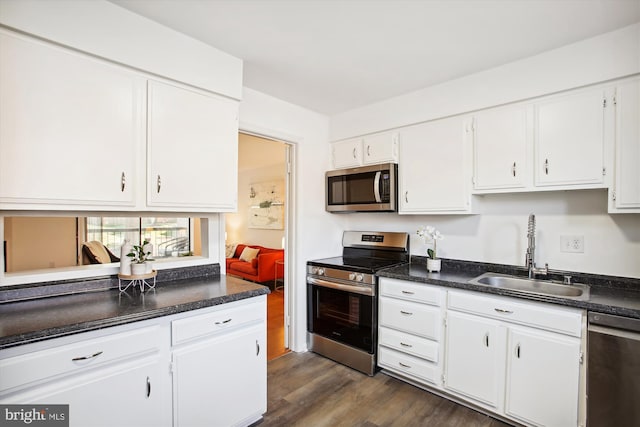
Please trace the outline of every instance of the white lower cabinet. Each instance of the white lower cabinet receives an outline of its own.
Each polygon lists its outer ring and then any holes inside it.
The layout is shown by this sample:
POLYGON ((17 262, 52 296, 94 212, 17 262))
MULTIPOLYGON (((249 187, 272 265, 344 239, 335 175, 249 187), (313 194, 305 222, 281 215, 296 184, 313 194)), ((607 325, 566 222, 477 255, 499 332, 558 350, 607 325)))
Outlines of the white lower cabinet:
POLYGON ((583 314, 582 310, 519 300, 513 298, 492 296, 455 290, 448 291, 444 389, 465 398, 471 402, 526 425, 537 426, 577 426, 579 419, 580 384, 582 356, 583 314))
POLYGON ((388 371, 419 383, 440 386, 442 370, 441 344, 443 323, 441 303, 444 299, 442 290, 436 287, 411 283, 393 279, 381 278, 380 283, 379 314, 379 332, 378 365, 388 371))
POLYGON ((386 278, 380 278, 378 365, 388 373, 466 402, 502 417, 527 426, 561 427, 584 425, 584 367, 582 354, 585 339, 583 310, 542 303, 386 278))
POLYGON ((266 295, 175 315, 14 347, 0 351, 0 404, 69 404, 69 426, 75 427, 112 426, 246 426, 258 420, 266 410, 266 295))
MULTIPOLYGON (((193 319, 188 319, 185 328, 197 331, 199 337, 175 348, 172 357, 174 426, 226 426, 247 425, 258 420, 266 410, 266 326, 262 320, 266 314, 266 306, 255 305, 246 307, 242 310, 222 311, 215 317, 208 315, 193 319), (208 325, 209 333, 202 334, 202 325, 208 325)), ((174 331, 181 330, 181 326, 177 320, 172 327, 174 331)))
POLYGON ((480 318, 462 313, 447 312, 445 376, 445 389, 455 392, 495 409, 501 409, 501 398, 504 380, 504 358, 505 331, 496 320, 480 318))

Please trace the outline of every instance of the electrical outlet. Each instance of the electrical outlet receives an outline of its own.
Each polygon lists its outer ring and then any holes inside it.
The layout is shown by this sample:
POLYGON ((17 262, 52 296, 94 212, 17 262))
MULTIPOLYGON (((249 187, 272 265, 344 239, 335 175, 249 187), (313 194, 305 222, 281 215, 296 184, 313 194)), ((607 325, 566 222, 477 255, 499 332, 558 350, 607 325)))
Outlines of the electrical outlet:
POLYGON ((567 253, 584 253, 584 236, 578 235, 561 235, 560 238, 560 251, 567 253))

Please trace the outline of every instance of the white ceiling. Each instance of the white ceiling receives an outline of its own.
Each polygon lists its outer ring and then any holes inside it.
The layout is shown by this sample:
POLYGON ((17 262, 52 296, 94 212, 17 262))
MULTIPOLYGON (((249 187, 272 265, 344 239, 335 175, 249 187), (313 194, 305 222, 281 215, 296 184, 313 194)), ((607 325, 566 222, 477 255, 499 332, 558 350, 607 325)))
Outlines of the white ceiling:
POLYGON ((635 23, 640 21, 640 0, 345 0, 110 0, 116 4, 218 48, 244 60, 244 86, 248 87, 324 114, 332 115, 530 56, 635 23))

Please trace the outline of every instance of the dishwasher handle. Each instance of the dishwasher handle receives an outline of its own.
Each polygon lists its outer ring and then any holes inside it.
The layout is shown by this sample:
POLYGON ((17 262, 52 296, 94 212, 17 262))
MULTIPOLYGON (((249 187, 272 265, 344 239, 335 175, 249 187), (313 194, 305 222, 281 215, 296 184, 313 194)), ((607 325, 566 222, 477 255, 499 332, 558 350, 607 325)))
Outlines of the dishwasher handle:
POLYGON ((619 316, 594 312, 588 312, 588 318, 589 326, 594 325, 619 329, 621 329, 633 332, 640 333, 640 319, 637 319, 619 316))

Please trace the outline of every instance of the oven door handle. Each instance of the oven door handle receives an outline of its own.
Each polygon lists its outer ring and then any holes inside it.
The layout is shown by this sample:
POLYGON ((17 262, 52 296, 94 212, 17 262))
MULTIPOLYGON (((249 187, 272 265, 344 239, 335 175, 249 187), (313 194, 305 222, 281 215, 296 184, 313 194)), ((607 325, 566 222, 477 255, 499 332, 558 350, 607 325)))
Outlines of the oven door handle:
POLYGON ((338 283, 310 277, 308 277, 306 281, 310 284, 315 285, 322 287, 330 288, 369 296, 373 296, 375 295, 373 287, 366 287, 356 286, 338 283))
POLYGON ((377 203, 381 203, 382 201, 380 193, 380 185, 381 171, 377 171, 375 175, 374 182, 374 192, 375 200, 377 203))

